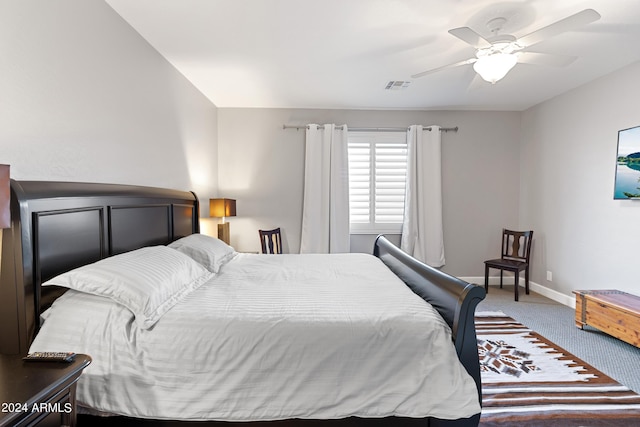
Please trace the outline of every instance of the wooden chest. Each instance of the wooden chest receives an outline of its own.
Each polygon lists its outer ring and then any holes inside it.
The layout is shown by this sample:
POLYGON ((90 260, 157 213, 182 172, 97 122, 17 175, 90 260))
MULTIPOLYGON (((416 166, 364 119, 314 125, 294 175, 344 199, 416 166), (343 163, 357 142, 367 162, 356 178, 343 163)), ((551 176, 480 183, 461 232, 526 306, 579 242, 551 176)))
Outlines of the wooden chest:
POLYGON ((576 290, 576 307, 575 318, 576 326, 582 329, 586 325, 594 327, 608 334, 640 348, 640 297, 616 290, 576 290))

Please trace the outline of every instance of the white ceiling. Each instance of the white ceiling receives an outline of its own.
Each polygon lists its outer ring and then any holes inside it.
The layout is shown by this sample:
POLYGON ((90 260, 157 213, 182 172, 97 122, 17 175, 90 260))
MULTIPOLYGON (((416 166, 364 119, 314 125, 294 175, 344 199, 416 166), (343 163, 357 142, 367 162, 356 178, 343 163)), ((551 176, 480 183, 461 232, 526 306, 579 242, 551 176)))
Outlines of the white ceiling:
POLYGON ((460 109, 523 110, 640 59, 640 0, 531 0, 509 1, 473 0, 105 0, 108 4, 218 107, 252 107, 382 109, 460 109), (473 57, 475 49, 447 32, 451 28, 469 26, 487 38, 491 35, 485 24, 492 18, 503 17, 509 19, 502 32, 521 36, 587 8, 595 9, 603 18, 578 30, 560 34, 536 45, 533 51, 578 56, 576 61, 564 68, 519 64, 502 80, 493 85, 476 78, 471 64, 414 79, 409 76, 422 71, 473 57), (394 91, 384 90, 390 80, 412 81, 407 89, 394 91))

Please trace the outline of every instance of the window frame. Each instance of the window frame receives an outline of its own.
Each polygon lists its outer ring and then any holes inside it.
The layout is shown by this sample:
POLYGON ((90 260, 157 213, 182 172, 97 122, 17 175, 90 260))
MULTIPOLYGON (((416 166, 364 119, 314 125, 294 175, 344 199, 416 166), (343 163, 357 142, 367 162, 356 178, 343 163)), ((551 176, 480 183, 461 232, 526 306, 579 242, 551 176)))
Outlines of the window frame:
MULTIPOLYGON (((350 176, 349 180, 350 224, 350 234, 401 234, 402 230, 402 221, 398 222, 375 222, 376 216, 376 186, 375 184, 379 182, 376 178, 376 165, 375 161, 376 149, 376 144, 397 144, 403 146, 406 161, 407 147, 406 132, 402 131, 368 131, 364 132, 348 132, 348 148, 352 149, 352 143, 368 143, 369 147, 369 186, 368 190, 369 222, 351 222, 352 212, 351 157, 349 155, 349 168, 350 176)), ((405 193, 403 191, 403 199, 402 203, 404 208, 405 193)), ((404 184, 406 192, 406 174, 404 184)), ((405 174, 406 172, 406 162, 405 164, 405 174)))

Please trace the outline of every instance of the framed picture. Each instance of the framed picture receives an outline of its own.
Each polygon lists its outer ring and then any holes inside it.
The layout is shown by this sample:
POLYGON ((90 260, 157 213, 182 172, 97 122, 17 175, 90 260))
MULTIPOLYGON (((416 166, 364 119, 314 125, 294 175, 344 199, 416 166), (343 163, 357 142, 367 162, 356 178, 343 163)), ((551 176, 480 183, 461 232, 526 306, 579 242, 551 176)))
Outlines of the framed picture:
POLYGON ((635 199, 640 200, 640 126, 618 131, 617 159, 615 180, 614 199, 635 199))

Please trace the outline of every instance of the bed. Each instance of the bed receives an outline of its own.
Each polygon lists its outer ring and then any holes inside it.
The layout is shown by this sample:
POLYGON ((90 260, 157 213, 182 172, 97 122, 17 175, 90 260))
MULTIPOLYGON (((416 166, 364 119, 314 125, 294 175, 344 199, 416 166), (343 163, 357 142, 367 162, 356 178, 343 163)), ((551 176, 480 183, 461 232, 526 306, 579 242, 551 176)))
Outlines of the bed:
MULTIPOLYGON (((95 361, 78 383, 80 411, 102 415, 125 415, 133 420, 151 420, 168 425, 177 420, 216 424, 335 425, 436 425, 466 426, 479 424, 480 380, 474 321, 475 306, 484 298, 484 289, 430 268, 403 253, 382 236, 377 239, 372 254, 314 255, 265 255, 239 254, 227 246, 211 265, 198 258, 187 242, 200 241, 197 196, 191 192, 122 185, 25 181, 12 181, 12 228, 3 234, 1 353, 26 353, 29 349, 54 350, 53 346, 74 346, 73 351, 88 352, 95 361), (145 304, 133 307, 111 295, 98 295, 59 281, 98 265, 125 271, 124 259, 132 273, 150 277, 164 270, 153 263, 163 264, 168 273, 185 268, 190 275, 188 290, 148 311, 145 304), (133 400, 145 402, 128 413, 110 405, 133 400), (185 397, 184 390, 174 396, 177 378, 194 392, 185 397), (216 402, 196 409, 180 406, 185 402, 216 402), (104 337, 96 343, 87 343, 83 334, 104 337), (169 352, 171 346, 181 349, 184 359, 169 352), (116 344, 116 337, 125 335, 127 339, 116 344), (204 377, 204 385, 192 382, 204 377), (215 345, 203 337, 211 336, 215 345)), ((116 296, 127 295, 128 289, 119 289, 116 296)), ((206 245, 219 243, 208 237, 206 245)))

